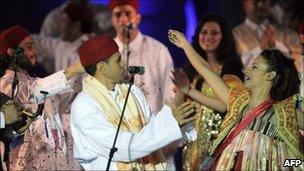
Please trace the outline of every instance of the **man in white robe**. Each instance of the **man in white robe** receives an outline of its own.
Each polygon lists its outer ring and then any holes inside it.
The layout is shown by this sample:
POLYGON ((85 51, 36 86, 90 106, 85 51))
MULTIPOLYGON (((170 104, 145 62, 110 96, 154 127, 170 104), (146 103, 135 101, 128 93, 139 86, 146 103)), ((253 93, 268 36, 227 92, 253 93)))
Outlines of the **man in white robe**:
MULTIPOLYGON (((125 84, 121 83, 124 75, 124 66, 116 43, 109 36, 105 35, 92 38, 82 44, 78 50, 80 61, 89 75, 83 81, 83 90, 76 98, 72 105, 71 127, 74 140, 74 156, 78 159, 85 170, 105 170, 106 168, 110 150, 112 146, 120 116, 123 108, 126 97, 129 84, 125 84)), ((134 85, 132 85, 121 127, 115 147, 118 149, 115 153, 110 166, 109 170, 129 170, 133 169, 146 170, 167 170, 165 159, 161 152, 157 150, 174 141, 183 138, 183 134, 190 140, 196 139, 196 133, 193 129, 183 133, 179 127, 188 123, 197 117, 190 115, 195 112, 192 104, 186 103, 172 111, 167 105, 164 105, 156 115, 152 114, 144 95, 138 87, 134 85)))
POLYGON ((162 107, 165 101, 173 101, 175 94, 173 90, 175 86, 170 78, 174 69, 174 64, 171 56, 166 46, 150 36, 142 34, 139 29, 139 25, 141 21, 141 15, 139 12, 139 4, 138 0, 110 0, 109 5, 112 12, 112 24, 116 31, 115 41, 118 45, 123 60, 130 66, 136 66, 140 65, 145 67, 145 74, 136 77, 134 83, 136 85, 142 89, 145 95, 153 113, 157 113, 162 107), (129 48, 129 59, 127 59, 127 42, 128 42, 126 33, 127 25, 130 33, 129 48))
POLYGON ((42 79, 31 78, 26 71, 36 64, 37 60, 37 51, 32 39, 27 30, 20 26, 14 26, 2 32, 0 40, 1 44, 0 51, 1 62, 11 63, 5 74, 1 79, 0 91, 9 96, 12 96, 12 86, 13 80, 18 79, 18 83, 14 95, 22 104, 26 108, 30 108, 33 112, 37 110, 37 104, 40 103, 45 102, 45 106, 43 112, 43 116, 39 116, 31 125, 24 135, 24 143, 17 148, 12 150, 10 160, 11 160, 10 167, 13 170, 31 170, 35 169, 42 170, 46 170, 71 169, 69 163, 65 158, 66 149, 65 142, 60 119, 58 113, 57 101, 53 95, 69 88, 68 84, 68 80, 77 74, 83 72, 83 70, 80 64, 72 66, 64 70, 42 79), (15 73, 12 69, 14 68, 11 62, 16 57, 16 78, 15 73), (16 47, 23 49, 24 52, 16 56, 16 47), (42 91, 48 92, 47 99, 45 97, 41 92, 42 91))

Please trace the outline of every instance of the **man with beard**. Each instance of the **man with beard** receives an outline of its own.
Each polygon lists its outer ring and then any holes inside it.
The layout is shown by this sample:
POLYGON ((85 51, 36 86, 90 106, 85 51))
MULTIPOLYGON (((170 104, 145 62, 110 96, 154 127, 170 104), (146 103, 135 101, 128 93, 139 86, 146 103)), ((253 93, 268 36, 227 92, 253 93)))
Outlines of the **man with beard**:
POLYGON ((60 118, 57 111, 56 97, 52 96, 61 91, 68 89, 68 80, 78 73, 83 73, 83 69, 79 63, 72 66, 47 77, 42 79, 31 78, 28 74, 28 70, 35 66, 37 61, 37 51, 29 32, 20 26, 14 26, 2 32, 0 39, 0 59, 1 63, 6 63, 7 69, 4 76, 1 78, 0 91, 9 96, 16 97, 22 104, 24 108, 29 108, 33 111, 37 111, 37 103, 45 102, 45 105, 42 116, 38 116, 36 120, 31 125, 24 135, 24 141, 22 145, 16 148, 11 150, 10 161, 10 168, 13 170, 60 170, 74 169, 69 164, 65 157, 66 149, 65 140, 62 129, 60 118), (17 55, 16 51, 21 48, 24 52, 17 55), (13 92, 12 88, 13 82, 17 83, 13 92), (43 91, 46 95, 41 93, 43 91))
POLYGON ((242 59, 244 66, 249 66, 257 55, 261 53, 265 49, 278 49, 286 53, 290 53, 296 61, 296 66, 299 62, 300 50, 300 45, 296 33, 287 28, 279 28, 274 25, 272 17, 270 13, 269 4, 269 0, 243 0, 243 7, 246 14, 246 18, 244 22, 233 29, 233 33, 238 51, 242 55, 242 59))

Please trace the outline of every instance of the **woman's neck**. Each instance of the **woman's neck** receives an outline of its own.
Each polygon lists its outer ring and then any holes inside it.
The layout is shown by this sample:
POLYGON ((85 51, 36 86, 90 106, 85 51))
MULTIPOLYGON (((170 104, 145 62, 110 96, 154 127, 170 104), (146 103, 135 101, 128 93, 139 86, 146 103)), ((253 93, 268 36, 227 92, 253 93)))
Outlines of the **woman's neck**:
POLYGON ((215 72, 220 73, 221 69, 221 64, 217 61, 216 57, 216 53, 214 52, 207 52, 206 51, 207 61, 211 67, 215 72))
POLYGON ((265 85, 251 91, 251 96, 250 100, 248 104, 248 108, 251 109, 255 108, 256 107, 260 104, 266 100, 271 99, 270 93, 271 85, 267 84, 265 84, 265 85))

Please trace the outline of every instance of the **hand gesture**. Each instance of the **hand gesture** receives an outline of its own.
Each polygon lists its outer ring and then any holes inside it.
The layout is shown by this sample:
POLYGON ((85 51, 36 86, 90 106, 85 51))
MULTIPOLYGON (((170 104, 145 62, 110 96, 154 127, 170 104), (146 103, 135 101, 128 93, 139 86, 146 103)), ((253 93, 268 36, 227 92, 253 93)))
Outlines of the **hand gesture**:
POLYGON ((168 33, 168 37, 170 41, 171 42, 175 45, 181 48, 183 48, 187 45, 189 44, 184 34, 178 31, 174 30, 169 30, 168 33))
POLYGON ((171 78, 173 82, 176 86, 178 88, 184 93, 187 94, 190 89, 190 86, 191 84, 189 79, 185 72, 180 68, 176 68, 174 72, 173 70, 172 73, 174 77, 175 78, 171 78))
POLYGON ((198 115, 196 115, 195 105, 194 104, 189 102, 186 102, 177 107, 178 108, 173 109, 173 114, 179 125, 182 126, 196 119, 198 115))

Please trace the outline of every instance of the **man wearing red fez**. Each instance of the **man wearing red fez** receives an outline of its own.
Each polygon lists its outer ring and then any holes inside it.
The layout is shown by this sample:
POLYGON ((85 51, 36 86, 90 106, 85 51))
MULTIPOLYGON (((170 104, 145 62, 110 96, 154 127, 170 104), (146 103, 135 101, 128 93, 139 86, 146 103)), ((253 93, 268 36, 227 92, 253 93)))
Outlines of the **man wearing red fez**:
POLYGON ((165 100, 171 101, 174 97, 174 93, 173 91, 174 85, 170 79, 171 73, 174 69, 173 61, 167 48, 160 42, 151 37, 141 33, 138 26, 140 24, 141 18, 138 0, 110 0, 109 5, 112 12, 112 23, 116 31, 116 35, 115 40, 118 45, 120 53, 122 54, 122 59, 130 66, 136 66, 140 65, 145 67, 145 74, 142 75, 135 78, 135 84, 143 89, 147 98, 153 113, 157 113, 162 107, 165 100), (128 50, 127 45, 129 41, 129 53, 130 51, 129 61, 127 61, 127 52, 128 50), (130 35, 130 39, 128 42, 128 33, 130 35))
POLYGON ((70 169, 66 160, 65 161, 66 147, 64 135, 61 126, 61 122, 58 113, 58 102, 54 95, 61 91, 69 89, 68 80, 78 73, 82 73, 83 69, 79 63, 42 79, 33 78, 28 75, 27 70, 36 65, 37 57, 37 52, 36 47, 28 31, 21 26, 17 25, 5 30, 0 35, 0 60, 1 66, 7 66, 5 74, 1 79, 0 91, 5 94, 16 99, 21 102, 24 108, 30 108, 34 113, 37 109, 37 104, 40 103, 45 102, 45 106, 43 116, 39 116, 37 120, 31 124, 30 129, 25 132, 24 137, 24 143, 16 148, 11 150, 11 161, 10 168, 13 170, 47 170, 70 169), (17 83, 14 90, 12 90, 13 81, 17 83), (41 91, 47 92, 47 100, 44 96, 41 91))
MULTIPOLYGON (((78 95, 72 105, 71 128, 74 141, 74 157, 78 159, 85 170, 106 170, 110 150, 112 146, 120 116, 125 102, 129 84, 122 83, 124 72, 124 64, 115 41, 107 35, 92 38, 82 44, 78 49, 80 60, 86 71, 89 75, 83 79, 83 90, 78 95)), ((182 133, 179 127, 197 118, 195 116, 188 116, 195 111, 192 103, 185 103, 172 111, 167 105, 163 106, 156 116, 152 113, 143 93, 138 86, 132 85, 130 93, 125 110, 124 117, 115 147, 118 149, 112 160, 109 170, 166 170, 166 164, 164 160, 164 156, 159 156, 157 150, 170 143, 183 137, 182 135, 189 135, 185 138, 190 138, 189 133, 182 133)), ((191 135, 196 135, 194 130, 191 135)))

